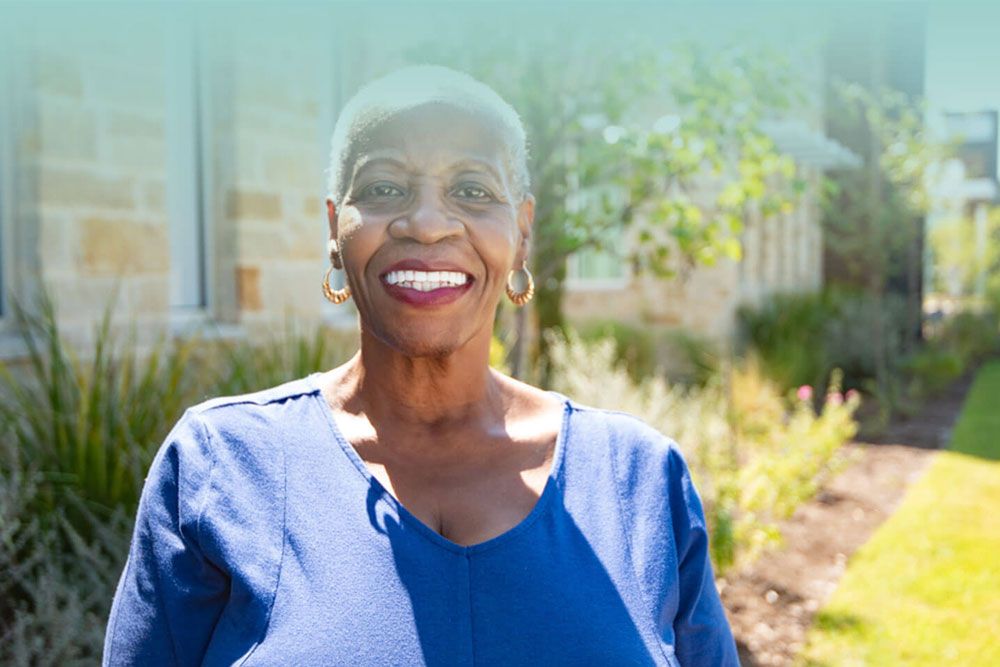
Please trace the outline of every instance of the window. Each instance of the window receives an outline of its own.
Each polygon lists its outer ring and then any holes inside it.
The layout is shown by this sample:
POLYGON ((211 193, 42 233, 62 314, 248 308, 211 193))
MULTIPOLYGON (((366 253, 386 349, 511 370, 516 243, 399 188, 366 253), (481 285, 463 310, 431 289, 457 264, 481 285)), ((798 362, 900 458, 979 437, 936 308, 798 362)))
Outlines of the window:
MULTIPOLYGON (((584 290, 614 290, 626 288, 629 282, 629 272, 626 259, 627 249, 624 245, 623 230, 621 224, 612 224, 607 227, 600 240, 600 247, 587 246, 576 252, 567 259, 567 285, 569 289, 584 290)), ((572 213, 586 208, 593 211, 602 210, 612 212, 620 211, 624 203, 625 194, 619 191, 605 188, 595 188, 591 191, 577 190, 567 198, 567 212, 572 213)))
POLYGON ((206 115, 203 79, 200 75, 199 46, 196 32, 188 22, 179 21, 172 25, 167 34, 166 82, 167 92, 166 136, 168 148, 166 186, 167 208, 169 220, 171 269, 169 302, 175 320, 183 321, 203 319, 211 305, 208 281, 210 257, 206 193, 210 191, 207 149, 204 134, 206 115))
POLYGON ((13 64, 17 52, 15 28, 9 25, 0 26, 0 322, 6 327, 11 320, 15 270, 13 265, 16 255, 13 251, 16 242, 15 215, 15 199, 16 178, 15 162, 16 154, 15 145, 17 133, 16 122, 16 103, 20 87, 17 77, 18 68, 13 64))
POLYGON ((627 273, 625 265, 625 261, 617 248, 613 251, 586 248, 576 253, 569 258, 567 277, 570 287, 574 289, 620 289, 627 286, 627 273))

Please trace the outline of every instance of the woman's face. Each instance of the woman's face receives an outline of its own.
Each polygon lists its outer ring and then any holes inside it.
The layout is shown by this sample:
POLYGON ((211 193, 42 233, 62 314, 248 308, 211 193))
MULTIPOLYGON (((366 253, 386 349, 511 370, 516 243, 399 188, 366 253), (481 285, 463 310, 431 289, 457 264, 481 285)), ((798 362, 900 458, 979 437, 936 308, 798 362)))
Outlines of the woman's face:
POLYGON ((425 105, 397 115, 369 131, 356 150, 351 181, 339 210, 328 200, 332 239, 336 238, 364 331, 410 357, 444 356, 492 328, 496 307, 510 270, 521 266, 527 252, 527 240, 534 213, 534 199, 515 200, 514 182, 507 165, 505 147, 500 131, 487 121, 462 110, 437 104, 425 105))

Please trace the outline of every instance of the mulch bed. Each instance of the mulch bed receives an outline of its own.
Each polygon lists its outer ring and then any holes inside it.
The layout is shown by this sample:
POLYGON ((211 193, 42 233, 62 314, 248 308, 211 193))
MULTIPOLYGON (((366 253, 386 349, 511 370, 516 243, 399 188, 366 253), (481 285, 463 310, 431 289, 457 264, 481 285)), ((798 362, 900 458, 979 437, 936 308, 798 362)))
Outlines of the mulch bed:
POLYGON ((914 417, 894 421, 879 437, 848 444, 844 448, 853 461, 809 502, 804 504, 782 527, 784 546, 767 553, 742 572, 729 575, 721 587, 721 595, 735 634, 743 667, 789 665, 801 649, 812 618, 838 584, 849 558, 895 510, 909 485, 925 470, 935 450, 945 446, 974 375, 972 370, 939 395, 928 401, 914 417))

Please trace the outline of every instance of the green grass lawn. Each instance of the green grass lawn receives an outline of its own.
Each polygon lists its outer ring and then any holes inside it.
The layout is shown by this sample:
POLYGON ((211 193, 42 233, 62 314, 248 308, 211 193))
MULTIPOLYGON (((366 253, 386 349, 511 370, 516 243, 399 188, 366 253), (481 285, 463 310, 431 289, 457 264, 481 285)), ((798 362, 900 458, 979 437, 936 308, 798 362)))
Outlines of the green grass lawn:
POLYGON ((898 510, 851 559, 844 577, 827 605, 820 610, 799 664, 808 666, 899 665, 923 665, 1000 666, 1000 362, 992 362, 980 371, 962 409, 949 450, 938 454, 923 477, 912 486, 898 510))

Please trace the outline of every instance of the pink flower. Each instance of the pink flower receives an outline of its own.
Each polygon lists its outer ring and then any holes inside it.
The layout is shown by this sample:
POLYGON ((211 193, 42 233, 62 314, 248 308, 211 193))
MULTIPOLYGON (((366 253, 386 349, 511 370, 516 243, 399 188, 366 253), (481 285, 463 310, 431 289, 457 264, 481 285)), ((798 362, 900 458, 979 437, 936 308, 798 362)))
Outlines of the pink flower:
POLYGON ((853 401, 859 399, 860 395, 858 391, 852 388, 846 392, 845 396, 848 401, 853 401))
POLYGON ((826 403, 838 406, 843 404, 844 398, 841 393, 836 391, 832 391, 827 394, 826 399, 826 403))
POLYGON ((802 401, 807 401, 811 399, 813 395, 813 390, 811 386, 807 385, 803 385, 798 388, 796 395, 798 399, 802 401))

